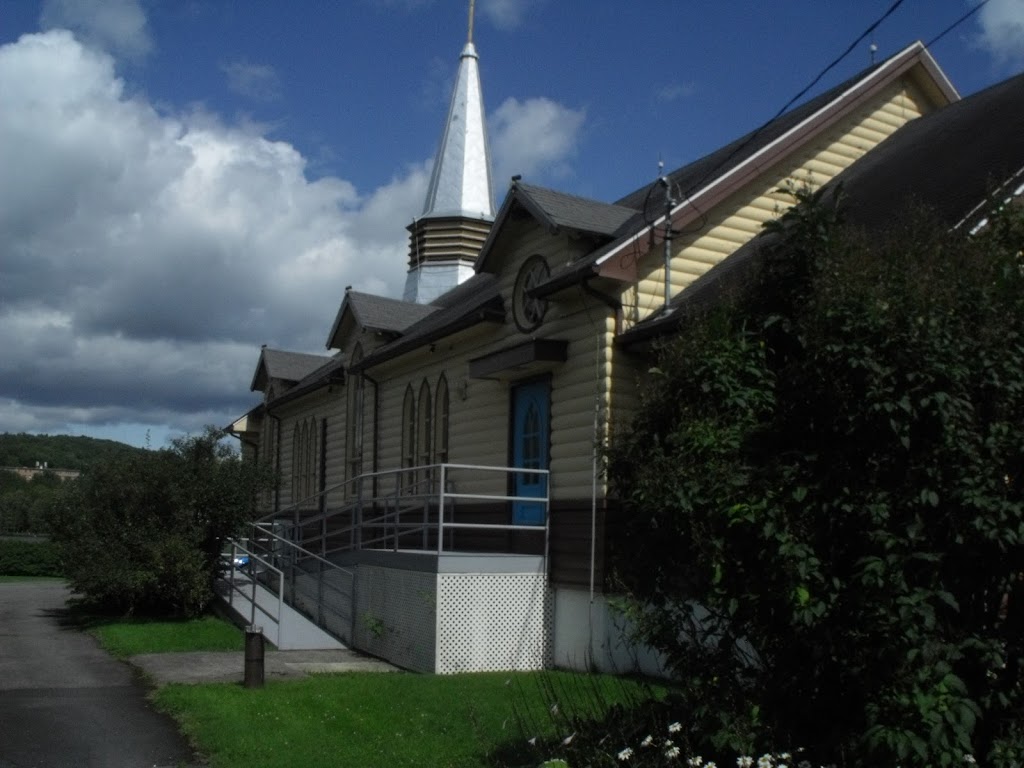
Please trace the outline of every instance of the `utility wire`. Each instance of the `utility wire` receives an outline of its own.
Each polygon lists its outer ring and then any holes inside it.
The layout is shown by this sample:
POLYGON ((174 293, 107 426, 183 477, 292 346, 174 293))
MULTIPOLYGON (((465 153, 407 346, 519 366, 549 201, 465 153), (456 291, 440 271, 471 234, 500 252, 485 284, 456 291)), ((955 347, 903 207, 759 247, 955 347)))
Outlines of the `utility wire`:
POLYGON ((973 15, 988 3, 991 0, 981 0, 981 2, 973 7, 939 34, 924 45, 926 48, 930 48, 954 29, 973 15))
POLYGON ((851 53, 861 42, 875 31, 905 0, 896 0, 886 12, 873 23, 847 47, 847 49, 822 70, 809 84, 781 108, 772 119, 776 119, 786 112, 791 106, 801 98, 829 72, 851 53))
POLYGON ((859 35, 842 53, 816 75, 809 84, 793 97, 771 118, 751 133, 747 140, 734 149, 724 160, 706 173, 683 194, 689 199, 689 194, 700 187, 747 147, 772 123, 788 111, 790 107, 800 99, 810 90, 830 71, 835 67, 857 47, 864 39, 870 35, 890 16, 902 5, 905 0, 895 0, 885 12, 859 35))

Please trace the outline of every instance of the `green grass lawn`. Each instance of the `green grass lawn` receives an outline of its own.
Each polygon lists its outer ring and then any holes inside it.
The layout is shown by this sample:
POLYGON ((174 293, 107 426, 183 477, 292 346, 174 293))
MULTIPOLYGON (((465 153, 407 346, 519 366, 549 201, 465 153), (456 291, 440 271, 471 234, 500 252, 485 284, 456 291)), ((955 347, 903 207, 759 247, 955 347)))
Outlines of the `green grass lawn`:
POLYGON ((88 631, 95 635, 106 650, 120 659, 137 654, 191 651, 242 651, 244 647, 244 635, 240 629, 221 619, 211 616, 179 621, 135 620, 106 620, 90 621, 88 631))
POLYGON ((49 576, 34 576, 12 575, 6 575, 0 574, 0 584, 9 583, 14 583, 30 581, 40 582, 58 582, 63 581, 63 577, 49 576))
MULTIPOLYGON (((158 707, 172 714, 214 768, 339 767, 372 768, 417 767, 477 768, 498 763, 487 757, 505 743, 525 744, 527 737, 555 727, 553 721, 571 712, 593 711, 603 703, 647 695, 647 687, 613 677, 551 672, 547 673, 494 673, 439 676, 404 673, 320 675, 304 679, 268 683, 264 689, 249 690, 232 684, 168 685, 153 694, 158 707), (553 700, 560 704, 554 717, 549 710, 553 700)), ((538 764, 527 755, 515 758, 513 764, 538 764)))

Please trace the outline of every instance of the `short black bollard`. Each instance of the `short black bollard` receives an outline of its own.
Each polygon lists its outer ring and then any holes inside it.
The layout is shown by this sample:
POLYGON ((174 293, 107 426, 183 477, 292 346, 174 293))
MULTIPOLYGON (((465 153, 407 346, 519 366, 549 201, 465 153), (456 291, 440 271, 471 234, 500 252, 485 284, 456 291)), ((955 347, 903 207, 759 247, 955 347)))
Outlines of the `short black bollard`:
POLYGON ((261 688, 264 684, 264 639, 261 627, 247 626, 245 632, 245 652, 243 685, 247 688, 261 688))

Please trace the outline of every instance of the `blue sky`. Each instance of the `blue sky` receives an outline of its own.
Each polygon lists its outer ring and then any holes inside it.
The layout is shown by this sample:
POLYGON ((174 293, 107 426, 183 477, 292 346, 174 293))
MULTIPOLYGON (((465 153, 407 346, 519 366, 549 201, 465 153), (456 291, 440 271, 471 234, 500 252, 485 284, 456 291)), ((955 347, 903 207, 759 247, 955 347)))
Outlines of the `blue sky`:
MULTIPOLYGON (((233 1, 219 0, 0 0, 0 243, 0 431, 86 434, 160 446, 167 437, 230 421, 257 401, 248 388, 260 344, 320 353, 346 285, 398 297, 406 274, 406 224, 419 212, 466 30, 467 4, 461 0, 233 1)), ((509 176, 602 200, 614 200, 655 177, 659 158, 673 169, 767 121, 892 4, 892 0, 785 0, 776 3, 700 0, 478 0, 475 28, 499 202, 509 176)), ((936 44, 931 52, 962 96, 1024 70, 1024 0, 993 0, 936 44)), ((868 65, 872 40, 881 59, 917 39, 929 41, 975 5, 977 0, 905 0, 875 32, 821 81, 816 93, 868 65)))

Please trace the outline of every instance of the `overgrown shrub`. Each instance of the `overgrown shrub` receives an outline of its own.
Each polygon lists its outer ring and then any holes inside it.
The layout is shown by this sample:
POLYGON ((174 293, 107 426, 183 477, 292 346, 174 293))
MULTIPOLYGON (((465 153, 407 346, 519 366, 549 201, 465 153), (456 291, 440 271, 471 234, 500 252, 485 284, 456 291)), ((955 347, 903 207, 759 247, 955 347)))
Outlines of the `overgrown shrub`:
POLYGON ((149 451, 116 459, 94 468, 66 490, 56 508, 51 526, 51 537, 59 547, 72 590, 97 607, 128 614, 138 612, 190 617, 201 613, 213 596, 212 583, 224 540, 253 516, 256 494, 269 480, 253 463, 243 463, 220 439, 223 434, 210 428, 203 435, 179 440, 168 450, 149 451))
POLYGON ((688 693, 689 719, 709 738, 708 747, 750 752, 756 744, 797 745, 840 765, 947 766, 972 754, 989 766, 1020 766, 1022 753, 1024 625, 1024 409, 1024 220, 1019 209, 1002 212, 976 237, 953 231, 921 215, 907 217, 899 231, 871 239, 842 227, 834 208, 807 195, 776 227, 779 238, 753 291, 710 317, 696 318, 662 349, 635 421, 610 454, 610 479, 627 507, 618 555, 620 583, 633 597, 642 638, 664 652, 688 693))
POLYGON ((46 540, 20 539, 12 538, 10 539, 0 539, 0 575, 29 576, 63 576, 63 571, 60 562, 58 546, 46 540))

